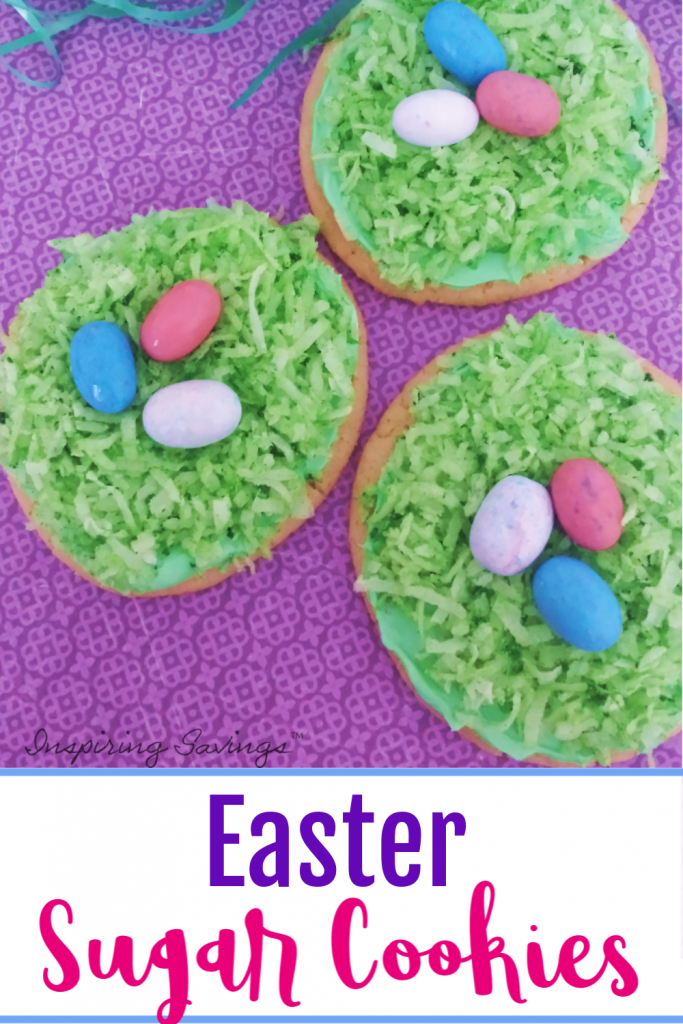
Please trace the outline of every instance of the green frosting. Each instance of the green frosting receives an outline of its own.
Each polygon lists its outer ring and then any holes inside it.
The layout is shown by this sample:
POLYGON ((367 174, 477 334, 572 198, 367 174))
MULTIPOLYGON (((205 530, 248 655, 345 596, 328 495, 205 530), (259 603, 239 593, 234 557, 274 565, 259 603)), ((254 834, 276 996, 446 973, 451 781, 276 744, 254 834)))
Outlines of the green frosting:
POLYGON ((309 216, 284 228, 242 202, 228 209, 217 206, 135 216, 130 227, 95 238, 86 234, 56 243, 65 260, 47 275, 45 285, 20 306, 0 368, 0 461, 35 502, 35 516, 65 550, 99 581, 123 592, 142 592, 170 587, 201 571, 267 553, 269 541, 283 521, 312 514, 305 483, 319 477, 327 463, 340 425, 352 408, 358 349, 358 325, 355 307, 343 289, 341 278, 317 257, 315 219, 309 216), (205 448, 184 450, 161 447, 144 432, 140 413, 149 396, 164 386, 186 379, 214 379, 230 385, 240 398, 243 416, 235 433, 205 448), (133 404, 121 414, 100 414, 83 401, 70 377, 70 340, 77 329, 91 320, 109 320, 120 326, 132 341, 139 387, 133 404), (213 283, 223 295, 222 315, 208 339, 187 358, 169 364, 152 361, 139 347, 139 326, 160 296, 177 282, 198 277, 213 283))
POLYGON ((468 4, 496 34, 506 51, 508 68, 545 80, 556 90, 562 105, 562 121, 549 135, 535 140, 512 137, 481 122, 473 135, 455 146, 424 149, 402 141, 393 131, 391 121, 397 102, 418 91, 450 87, 469 94, 469 89, 448 75, 426 47, 422 25, 432 0, 364 0, 338 33, 342 39, 330 58, 327 76, 313 110, 312 153, 316 176, 344 233, 372 254, 386 280, 397 286, 421 289, 427 281, 463 288, 493 280, 520 281, 525 274, 542 272, 559 263, 574 264, 581 258, 607 256, 627 239, 619 221, 628 205, 637 199, 644 184, 660 177, 660 165, 653 153, 657 112, 648 84, 650 61, 633 25, 619 16, 610 0, 472 0, 468 4))
POLYGON ((399 437, 377 484, 361 495, 367 530, 363 575, 358 585, 372 603, 384 642, 402 661, 418 694, 456 729, 469 726, 494 746, 519 760, 538 752, 571 763, 607 762, 612 751, 650 751, 679 725, 681 710, 681 480, 680 403, 648 378, 614 338, 589 336, 562 326, 549 314, 539 314, 523 326, 512 319, 489 339, 471 344, 444 359, 442 372, 412 395, 413 424, 399 437), (546 485, 561 462, 578 456, 597 460, 614 476, 625 504, 624 529, 617 546, 605 552, 579 550, 556 528, 540 560, 519 576, 501 578, 483 569, 472 557, 468 540, 472 520, 485 495, 501 478, 518 473, 546 485), (570 646, 550 632, 535 608, 530 582, 538 562, 558 553, 584 560, 612 587, 622 611, 625 629, 616 644, 606 652, 588 653, 570 646))

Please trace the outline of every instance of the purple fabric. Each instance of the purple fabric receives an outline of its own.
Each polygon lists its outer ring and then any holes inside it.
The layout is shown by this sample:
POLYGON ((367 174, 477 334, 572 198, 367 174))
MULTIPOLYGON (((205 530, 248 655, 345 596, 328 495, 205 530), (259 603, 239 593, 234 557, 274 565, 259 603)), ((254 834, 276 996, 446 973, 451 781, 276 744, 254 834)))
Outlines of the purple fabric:
MULTIPOLYGON (((67 755, 28 756, 37 729, 44 727, 51 742, 86 744, 87 739, 169 747, 158 759, 159 766, 250 766, 254 754, 177 754, 173 748, 191 728, 204 730, 200 742, 223 745, 238 729, 240 741, 286 743, 288 752, 269 756, 269 767, 515 767, 515 761, 482 753, 424 708, 403 683, 383 649, 360 596, 355 594, 347 537, 347 512, 358 449, 335 490, 315 516, 252 574, 243 573, 208 591, 173 599, 130 600, 96 589, 63 566, 29 530, 4 479, 0 482, 0 760, 3 766, 67 766, 67 755)), ((89 20, 57 38, 66 74, 56 90, 33 90, 0 71, 0 134, 5 165, 0 213, 0 300, 4 327, 59 258, 46 241, 87 231, 97 234, 126 225, 133 213, 241 199, 290 221, 308 211, 296 157, 301 100, 318 51, 290 58, 241 110, 230 111, 227 106, 284 44, 326 9, 327 0, 262 0, 235 31, 195 38, 126 21, 89 20)), ((379 295, 341 266, 367 322, 371 365, 369 401, 361 441, 365 442, 388 403, 419 368, 447 345, 498 326, 510 309, 522 321, 541 309, 554 312, 567 326, 614 331, 622 341, 680 379, 680 5, 673 0, 627 0, 622 4, 647 35, 659 62, 668 95, 671 139, 665 180, 631 242, 576 283, 525 301, 485 309, 421 308, 379 295)), ((76 764, 99 767, 142 766, 147 755, 81 755, 76 764)), ((49 59, 36 48, 16 60, 22 71, 46 79, 53 73, 49 59)), ((680 736, 658 747, 650 764, 681 766, 680 736)), ((15 36, 23 24, 13 10, 0 10, 0 40, 15 36)), ((629 764, 647 767, 646 755, 629 764)))

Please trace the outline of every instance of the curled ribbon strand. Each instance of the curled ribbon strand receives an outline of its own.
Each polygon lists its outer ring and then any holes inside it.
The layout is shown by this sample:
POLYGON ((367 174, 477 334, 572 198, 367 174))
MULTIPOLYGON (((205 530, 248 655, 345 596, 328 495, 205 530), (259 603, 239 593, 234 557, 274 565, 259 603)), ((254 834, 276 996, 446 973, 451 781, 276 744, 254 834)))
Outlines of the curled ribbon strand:
MULTIPOLYGON (((51 88, 59 84, 62 76, 62 62, 53 37, 90 17, 113 18, 131 17, 142 24, 159 25, 189 34, 215 34, 235 26, 254 7, 258 0, 207 0, 197 5, 173 11, 160 11, 154 7, 156 0, 136 4, 128 0, 94 0, 82 8, 57 16, 34 7, 25 0, 0 0, 0 2, 12 7, 25 20, 32 31, 0 46, 0 65, 23 83, 40 88, 51 88), (56 71, 52 79, 42 81, 28 77, 6 60, 9 55, 34 44, 42 44, 53 59, 56 71), (206 13, 222 2, 223 6, 219 19, 211 25, 189 28, 182 23, 206 13)), ((284 47, 232 105, 234 109, 245 103, 267 77, 289 56, 298 50, 308 49, 327 38, 345 16, 358 4, 360 0, 335 0, 331 7, 315 22, 284 47)))
POLYGON ((231 108, 236 109, 243 105, 260 86, 267 77, 289 56, 293 53, 300 50, 307 50, 328 38, 340 23, 361 0, 337 0, 332 5, 320 18, 284 47, 280 51, 237 99, 232 103, 231 108))

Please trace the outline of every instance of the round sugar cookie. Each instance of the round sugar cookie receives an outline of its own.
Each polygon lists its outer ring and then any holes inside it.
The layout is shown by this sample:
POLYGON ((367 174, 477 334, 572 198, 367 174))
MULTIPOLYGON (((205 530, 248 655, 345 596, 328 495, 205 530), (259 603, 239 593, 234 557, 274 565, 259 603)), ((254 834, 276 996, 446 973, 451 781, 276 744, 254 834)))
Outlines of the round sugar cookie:
POLYGON ((612 337, 592 335, 563 327, 550 314, 539 314, 522 326, 510 318, 500 330, 448 349, 417 374, 389 406, 363 452, 355 480, 351 508, 350 543, 358 584, 386 647, 406 683, 455 730, 489 751, 546 765, 614 763, 651 750, 680 728, 680 563, 680 385, 643 359, 636 359, 612 337), (556 527, 541 558, 517 577, 497 577, 477 564, 469 548, 469 530, 477 509, 492 486, 505 476, 519 474, 547 485, 556 467, 571 456, 597 459, 614 476, 625 504, 624 529, 617 546, 601 553, 579 549, 556 527), (611 649, 596 654, 577 650, 552 634, 535 609, 530 582, 537 564, 554 554, 566 554, 590 565, 611 586, 625 618, 622 636, 611 649))
POLYGON ((357 275, 383 293, 420 304, 429 301, 474 307, 532 295, 574 280, 623 245, 653 197, 667 145, 666 109, 658 67, 646 41, 613 0, 581 0, 552 8, 545 0, 469 0, 468 6, 496 33, 506 51, 509 68, 541 79, 554 87, 563 108, 559 125, 546 137, 530 139, 507 135, 481 121, 472 136, 456 146, 424 149, 406 143, 392 132, 392 109, 406 96, 422 90, 453 87, 454 82, 426 47, 422 26, 432 0, 394 0, 377 8, 358 7, 323 51, 304 97, 300 135, 300 163, 309 203, 331 248, 357 275))
POLYGON ((362 319, 340 276, 317 254, 313 217, 283 227, 242 202, 229 208, 185 209, 133 217, 132 225, 96 238, 84 235, 57 243, 65 258, 33 296, 21 304, 0 363, 0 458, 19 502, 42 539, 61 560, 89 581, 128 596, 178 594, 211 586, 268 553, 310 517, 334 485, 355 446, 363 417, 367 388, 366 341, 362 319), (238 393, 243 415, 235 431, 223 440, 194 450, 163 447, 144 432, 141 412, 149 396, 168 385, 190 379, 220 380, 238 393), (137 394, 131 406, 118 414, 100 414, 82 399, 71 378, 69 348, 74 331, 91 320, 114 321, 130 338, 137 370, 137 394), (219 289, 223 301, 220 319, 207 339, 190 355, 172 363, 151 360, 139 345, 139 327, 157 300, 179 280, 203 278, 219 289))

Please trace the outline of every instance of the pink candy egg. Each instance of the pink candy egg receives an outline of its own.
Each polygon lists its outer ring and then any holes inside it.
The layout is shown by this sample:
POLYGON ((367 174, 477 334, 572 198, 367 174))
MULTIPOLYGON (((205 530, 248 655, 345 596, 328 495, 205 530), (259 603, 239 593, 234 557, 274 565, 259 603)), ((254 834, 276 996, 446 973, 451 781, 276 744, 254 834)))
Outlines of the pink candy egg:
POLYGON ((509 134, 525 137, 536 137, 545 135, 552 131, 560 120, 561 110, 559 98, 551 86, 539 79, 509 70, 495 71, 483 79, 476 91, 476 105, 481 116, 492 126, 509 134))
POLYGON ((473 556, 484 568, 495 574, 506 576, 520 573, 538 557, 545 547, 552 531, 554 519, 552 504, 547 489, 540 484, 525 477, 514 475, 501 479, 485 497, 474 519, 470 534, 470 545, 473 556))
POLYGON ((591 459, 577 458, 565 462, 557 469, 550 483, 552 499, 556 514, 568 537, 578 546, 595 551, 605 550, 615 546, 622 532, 623 503, 615 481, 604 467, 591 459))
POLYGON ((140 332, 140 342, 143 349, 151 358, 160 361, 175 361, 188 355, 206 339, 216 324, 221 313, 222 301, 221 295, 214 286, 204 280, 186 280, 175 285, 158 300, 142 324, 140 332))

